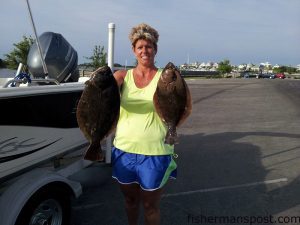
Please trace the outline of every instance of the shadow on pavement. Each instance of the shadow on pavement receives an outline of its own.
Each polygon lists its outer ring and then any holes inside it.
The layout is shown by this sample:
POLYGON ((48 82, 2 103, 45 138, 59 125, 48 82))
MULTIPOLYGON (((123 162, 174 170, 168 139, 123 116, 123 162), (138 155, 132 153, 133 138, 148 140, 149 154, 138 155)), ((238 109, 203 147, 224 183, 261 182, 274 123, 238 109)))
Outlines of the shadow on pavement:
MULTIPOLYGON (((286 182, 265 185, 266 176, 270 171, 265 169, 261 162, 262 158, 261 149, 252 143, 241 142, 237 140, 250 135, 269 137, 283 137, 300 139, 300 135, 270 132, 223 132, 225 133, 185 135, 180 136, 180 143, 176 147, 176 152, 179 156, 176 160, 178 167, 178 177, 176 181, 169 181, 165 188, 165 194, 172 194, 176 196, 162 197, 161 208, 162 225, 221 224, 250 224, 243 221, 232 221, 239 219, 257 219, 252 224, 272 224, 262 220, 271 215, 294 216, 299 215, 299 208, 295 208, 300 204, 300 178, 286 182), (250 184, 255 182, 259 184, 236 188, 236 185, 250 184), (189 195, 188 191, 200 191, 189 195), (222 187, 215 192, 212 188, 222 187), (231 186, 232 188, 221 188, 231 186)), ((118 186, 110 177, 111 171, 110 166, 96 166, 83 173, 84 180, 83 184, 84 192, 82 196, 73 203, 72 225, 123 225, 127 223, 123 199, 118 186)), ((139 224, 144 224, 142 217, 139 224)), ((298 224, 296 223, 280 223, 284 224, 298 224)), ((280 151, 274 154, 281 154, 280 151)))
MULTIPOLYGON (((250 219, 257 220, 251 224, 271 224, 276 221, 275 217, 270 223, 270 215, 281 215, 287 217, 295 216, 299 215, 299 211, 291 210, 290 209, 300 204, 300 179, 297 178, 289 183, 285 182, 281 182, 266 185, 264 182, 269 171, 264 168, 261 161, 262 157, 260 148, 250 143, 241 143, 237 140, 247 136, 282 137, 300 139, 300 135, 293 134, 266 132, 227 132, 208 135, 203 134, 187 135, 180 136, 180 144, 176 147, 176 151, 179 156, 177 160, 178 166, 178 179, 174 182, 169 182, 166 189, 167 194, 175 194, 175 196, 166 196, 162 202, 163 208, 162 212, 163 216, 163 224, 181 225, 186 224, 245 224, 245 220, 250 219), (233 221, 239 217, 243 217, 244 221, 233 221), (245 184, 252 184, 257 182, 257 185, 239 186, 245 184), (233 219, 232 223, 228 223, 227 218, 233 219), (200 192, 189 194, 189 191, 198 191, 200 192), (269 191, 268 185, 272 187, 272 191, 269 191), (220 188, 214 192, 214 188, 220 188)), ((277 153, 276 154, 286 153, 287 149, 277 153)), ((300 224, 300 219, 297 223, 285 223, 288 224, 300 224)))

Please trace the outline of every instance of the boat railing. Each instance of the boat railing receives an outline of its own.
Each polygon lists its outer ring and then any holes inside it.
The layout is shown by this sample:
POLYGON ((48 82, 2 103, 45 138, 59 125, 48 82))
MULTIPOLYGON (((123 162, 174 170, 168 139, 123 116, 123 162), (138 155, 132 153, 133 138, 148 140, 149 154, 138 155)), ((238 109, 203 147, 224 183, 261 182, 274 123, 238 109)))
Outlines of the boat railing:
MULTIPOLYGON (((2 88, 13 87, 18 87, 22 84, 29 84, 33 83, 46 84, 54 83, 54 84, 58 85, 61 83, 57 80, 52 78, 49 78, 46 74, 45 78, 33 78, 27 73, 25 69, 27 67, 20 63, 19 64, 18 68, 14 77, 6 81, 2 87, 2 88)), ((65 80, 65 81, 69 78, 71 74, 69 74, 65 80)))
POLYGON ((15 87, 20 85, 20 84, 37 83, 41 84, 42 83, 48 84, 53 83, 57 85, 58 85, 61 83, 55 79, 34 78, 29 80, 29 79, 25 77, 21 79, 17 78, 14 78, 10 80, 7 81, 6 84, 3 85, 3 88, 11 87, 15 87))

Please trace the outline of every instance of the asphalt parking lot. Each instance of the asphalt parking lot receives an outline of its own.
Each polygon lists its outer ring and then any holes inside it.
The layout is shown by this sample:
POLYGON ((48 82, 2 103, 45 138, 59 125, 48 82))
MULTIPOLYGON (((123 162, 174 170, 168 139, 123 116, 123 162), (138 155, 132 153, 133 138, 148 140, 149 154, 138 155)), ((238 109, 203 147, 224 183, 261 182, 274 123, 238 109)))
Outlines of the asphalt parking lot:
MULTIPOLYGON (((166 185, 161 204, 161 225, 228 224, 300 224, 300 80, 232 79, 189 79, 187 82, 191 90, 193 101, 193 112, 186 122, 178 129, 180 143, 176 147, 176 153, 180 156, 176 159, 178 166, 178 177, 176 181, 171 181, 166 185)), ((94 164, 77 175, 74 179, 81 181, 83 188, 83 194, 72 203, 72 225, 127 225, 122 196, 117 185, 111 178, 111 166, 101 164, 94 164)), ((144 224, 141 216, 139 224, 144 224)))

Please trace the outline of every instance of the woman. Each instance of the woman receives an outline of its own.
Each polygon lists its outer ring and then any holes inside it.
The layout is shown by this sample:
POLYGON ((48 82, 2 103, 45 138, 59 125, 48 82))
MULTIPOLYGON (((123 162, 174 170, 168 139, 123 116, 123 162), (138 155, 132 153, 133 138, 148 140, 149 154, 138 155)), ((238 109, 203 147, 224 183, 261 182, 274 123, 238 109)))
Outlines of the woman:
POLYGON ((153 103, 153 96, 162 70, 156 68, 154 61, 157 50, 157 44, 159 36, 158 32, 153 28, 146 24, 140 24, 135 27, 133 27, 129 36, 132 46, 132 50, 137 60, 137 66, 133 69, 127 71, 121 70, 115 72, 114 76, 121 90, 121 98, 120 117, 117 126, 112 153, 113 177, 118 180, 122 192, 125 198, 125 203, 128 220, 130 225, 138 225, 139 206, 141 202, 144 209, 144 214, 145 224, 150 225, 159 224, 160 218, 159 204, 161 198, 162 188, 170 176, 176 178, 176 164, 173 159, 174 147, 164 143, 164 139, 166 132, 166 127, 155 111, 153 103))

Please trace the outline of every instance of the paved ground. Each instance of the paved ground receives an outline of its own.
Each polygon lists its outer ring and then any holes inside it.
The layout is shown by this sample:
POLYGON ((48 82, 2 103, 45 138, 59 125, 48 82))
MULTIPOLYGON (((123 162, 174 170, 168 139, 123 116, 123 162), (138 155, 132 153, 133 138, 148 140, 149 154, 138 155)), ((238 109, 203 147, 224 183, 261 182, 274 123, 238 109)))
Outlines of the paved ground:
MULTIPOLYGON (((200 79, 187 81, 193 95, 193 114, 179 130, 181 143, 176 146, 178 169, 178 179, 167 184, 161 204, 162 225, 225 224, 300 224, 300 84, 300 80, 236 79, 221 79, 211 80, 200 79)), ((81 197, 73 202, 72 225, 127 225, 122 196, 117 185, 110 177, 111 168, 107 165, 96 164, 86 169, 74 178, 82 182, 84 192, 81 197)), ((140 224, 144 224, 141 217, 140 224)))

